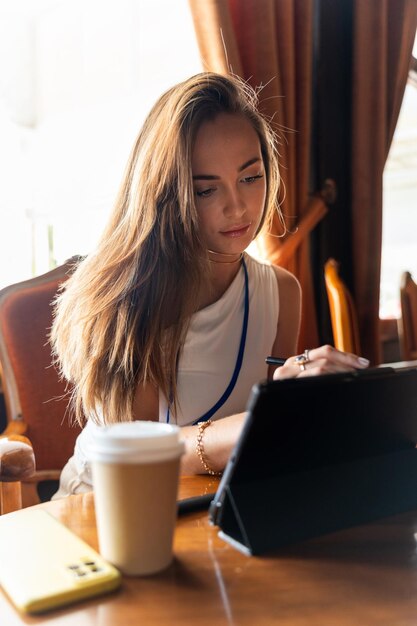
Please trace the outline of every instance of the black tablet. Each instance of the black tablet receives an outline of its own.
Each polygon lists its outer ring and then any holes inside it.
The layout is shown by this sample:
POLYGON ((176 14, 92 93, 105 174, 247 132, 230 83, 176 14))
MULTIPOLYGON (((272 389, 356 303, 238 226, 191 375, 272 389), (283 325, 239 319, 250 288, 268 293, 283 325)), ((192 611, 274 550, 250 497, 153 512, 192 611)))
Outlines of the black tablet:
POLYGON ((220 527, 220 536, 246 553, 261 554, 278 548, 282 545, 417 507, 417 369, 395 370, 388 367, 356 372, 260 383, 252 389, 243 430, 228 463, 209 512, 211 521, 220 527))

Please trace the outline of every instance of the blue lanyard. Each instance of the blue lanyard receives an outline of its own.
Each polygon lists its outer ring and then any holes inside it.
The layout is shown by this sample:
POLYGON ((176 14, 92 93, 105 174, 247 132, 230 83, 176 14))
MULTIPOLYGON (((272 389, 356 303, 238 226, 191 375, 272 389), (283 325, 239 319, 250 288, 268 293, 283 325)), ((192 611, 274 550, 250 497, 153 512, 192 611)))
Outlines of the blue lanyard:
MULTIPOLYGON (((242 264, 244 272, 244 312, 241 337, 235 368, 230 381, 225 391, 216 403, 205 413, 193 423, 193 425, 206 421, 212 417, 226 401, 232 392, 236 384, 242 365, 246 341, 249 313, 249 285, 247 268, 244 260, 242 257, 242 264)), ((170 420, 170 409, 168 405, 166 420, 168 424, 170 420)))

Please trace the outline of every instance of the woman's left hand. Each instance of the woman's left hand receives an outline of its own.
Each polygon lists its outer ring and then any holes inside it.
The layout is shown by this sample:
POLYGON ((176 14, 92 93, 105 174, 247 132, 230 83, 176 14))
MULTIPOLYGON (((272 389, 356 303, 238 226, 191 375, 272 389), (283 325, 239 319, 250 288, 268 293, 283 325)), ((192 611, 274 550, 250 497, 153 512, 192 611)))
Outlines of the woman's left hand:
POLYGON ((325 345, 318 348, 307 350, 301 355, 289 357, 282 366, 276 369, 273 375, 274 380, 287 378, 313 376, 347 371, 351 371, 357 369, 366 369, 369 365, 369 360, 350 353, 340 351, 329 345, 325 345))

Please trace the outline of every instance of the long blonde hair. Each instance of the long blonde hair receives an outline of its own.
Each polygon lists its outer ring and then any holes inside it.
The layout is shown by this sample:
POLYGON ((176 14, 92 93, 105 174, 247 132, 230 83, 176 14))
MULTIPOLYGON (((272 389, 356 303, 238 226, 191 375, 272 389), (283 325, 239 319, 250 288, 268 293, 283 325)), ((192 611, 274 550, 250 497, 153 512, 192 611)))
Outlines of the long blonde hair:
POLYGON ((57 298, 51 340, 56 362, 63 376, 73 384, 73 400, 76 415, 81 424, 84 414, 96 421, 102 409, 105 423, 132 420, 134 395, 139 382, 157 386, 167 398, 177 401, 177 365, 190 318, 198 306, 197 297, 209 273, 207 251, 202 244, 194 201, 191 158, 196 133, 203 121, 214 118, 221 112, 242 114, 250 121, 259 136, 267 179, 267 196, 260 230, 277 210, 279 176, 274 135, 268 123, 258 111, 256 92, 240 79, 211 73, 201 73, 171 88, 155 104, 144 123, 133 148, 112 214, 95 250, 82 261, 57 298))

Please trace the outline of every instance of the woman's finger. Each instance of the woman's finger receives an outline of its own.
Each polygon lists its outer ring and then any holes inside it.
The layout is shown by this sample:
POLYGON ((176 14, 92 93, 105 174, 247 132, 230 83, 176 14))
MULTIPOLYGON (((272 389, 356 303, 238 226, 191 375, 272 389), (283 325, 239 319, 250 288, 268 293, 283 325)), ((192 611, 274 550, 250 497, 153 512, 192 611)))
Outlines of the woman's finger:
POLYGON ((362 369, 369 366, 369 360, 351 353, 341 351, 329 345, 325 345, 308 351, 308 356, 310 361, 314 361, 323 358, 329 362, 352 367, 358 369, 362 369))
POLYGON ((282 379, 301 376, 318 375, 329 373, 336 373, 358 369, 363 369, 369 366, 368 360, 351 353, 343 352, 329 345, 325 345, 318 348, 309 350, 305 350, 303 354, 291 357, 287 360, 283 366, 275 371, 273 377, 275 379, 282 379))

